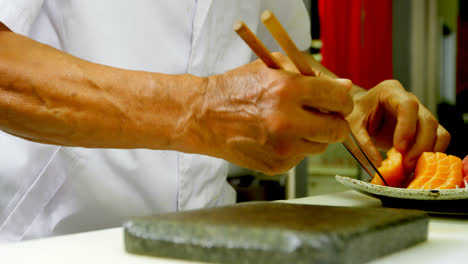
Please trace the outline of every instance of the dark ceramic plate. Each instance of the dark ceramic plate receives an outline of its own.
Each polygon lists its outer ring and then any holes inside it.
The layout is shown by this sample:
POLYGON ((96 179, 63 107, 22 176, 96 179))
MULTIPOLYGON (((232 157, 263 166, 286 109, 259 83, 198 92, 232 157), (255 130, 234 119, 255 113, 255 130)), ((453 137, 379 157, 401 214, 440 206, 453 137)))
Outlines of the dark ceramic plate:
POLYGON ((398 208, 417 209, 426 211, 435 214, 447 214, 468 215, 468 189, 464 188, 460 189, 430 190, 421 190, 398 188, 377 185, 351 178, 336 175, 336 180, 341 183, 357 191, 369 196, 375 197, 381 200, 383 206, 388 207, 398 208))

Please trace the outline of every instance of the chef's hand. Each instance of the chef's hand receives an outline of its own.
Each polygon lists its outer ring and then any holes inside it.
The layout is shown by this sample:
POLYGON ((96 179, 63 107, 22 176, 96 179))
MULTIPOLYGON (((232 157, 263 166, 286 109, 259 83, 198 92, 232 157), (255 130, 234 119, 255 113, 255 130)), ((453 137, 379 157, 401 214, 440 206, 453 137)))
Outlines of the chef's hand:
MULTIPOLYGON (((319 153, 325 150, 328 144, 343 141, 349 132, 349 127, 344 117, 352 112, 353 102, 349 93, 352 83, 348 80, 339 79, 335 80, 304 76, 290 71, 267 68, 261 61, 258 60, 223 74, 209 77, 203 103, 197 111, 197 126, 208 129, 207 133, 199 138, 211 141, 210 155, 223 158, 241 166, 261 171, 268 174, 275 174, 285 172, 303 159, 306 155, 319 153)), ((274 54, 282 60, 286 60, 285 56, 280 54, 274 54)))
POLYGON ((441 152, 445 151, 450 141, 450 134, 441 126, 433 115, 419 101, 415 95, 406 91, 398 81, 394 80, 388 80, 382 82, 368 91, 359 93, 354 96, 354 110, 347 118, 350 124, 352 130, 360 141, 368 154, 378 165, 383 160, 377 148, 387 149, 393 146, 404 155, 404 166, 407 171, 412 171, 416 164, 418 158, 421 153, 426 151, 441 152))

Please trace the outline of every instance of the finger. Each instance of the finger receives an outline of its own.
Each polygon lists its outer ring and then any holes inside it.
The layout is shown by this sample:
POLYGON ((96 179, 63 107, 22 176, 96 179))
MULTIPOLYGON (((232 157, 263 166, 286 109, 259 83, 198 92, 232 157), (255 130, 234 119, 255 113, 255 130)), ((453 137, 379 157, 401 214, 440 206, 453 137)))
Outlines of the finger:
POLYGON ((451 137, 447 130, 440 125, 439 124, 437 131, 437 136, 436 143, 435 143, 433 151, 436 152, 444 152, 448 146, 450 142, 451 137))
POLYGON ((416 135, 417 129, 419 110, 419 103, 417 99, 411 94, 407 92, 401 88, 395 93, 385 95, 387 98, 384 99, 384 105, 386 109, 394 115, 397 121, 395 128, 393 140, 393 144, 398 151, 402 153, 406 152, 410 144, 414 139, 416 135))
POLYGON ((417 124, 417 130, 415 139, 415 143, 411 147, 405 156, 404 161, 405 168, 410 169, 414 168, 416 162, 419 157, 423 152, 432 151, 437 137, 438 123, 432 115, 426 110, 422 109, 417 124))
POLYGON ((397 150, 401 153, 406 152, 410 143, 414 140, 417 130, 418 119, 419 105, 417 102, 413 103, 415 101, 406 101, 399 105, 401 106, 398 109, 396 118, 397 122, 395 129, 394 135, 393 144, 397 150))
POLYGON ((297 149, 299 154, 306 155, 311 155, 323 153, 327 148, 329 144, 324 143, 312 142, 305 138, 301 138, 297 145, 297 149))
MULTIPOLYGON (((304 111, 293 119, 299 130, 302 137, 307 139, 312 142, 327 143, 334 143, 341 142, 345 140, 349 132, 349 127, 347 121, 342 117, 338 115, 334 114, 307 110, 309 111, 304 111)), ((294 134, 296 132, 290 131, 294 134)))
POLYGON ((345 79, 334 79, 336 80, 311 77, 304 77, 299 80, 299 85, 296 86, 296 91, 301 104, 306 108, 313 108, 318 110, 337 113, 344 117, 348 116, 353 111, 353 100, 349 93, 352 86, 352 82, 345 79))
POLYGON ((362 128, 358 131, 354 133, 362 148, 366 154, 371 160, 374 165, 378 167, 381 163, 383 160, 383 158, 378 149, 375 145, 371 138, 366 129, 362 128))

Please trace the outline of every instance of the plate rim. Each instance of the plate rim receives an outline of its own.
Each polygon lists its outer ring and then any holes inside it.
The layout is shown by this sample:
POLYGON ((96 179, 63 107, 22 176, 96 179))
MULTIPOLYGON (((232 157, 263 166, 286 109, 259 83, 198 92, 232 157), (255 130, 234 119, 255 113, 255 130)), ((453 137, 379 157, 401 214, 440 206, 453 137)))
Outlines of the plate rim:
POLYGON ((335 179, 342 184, 358 191, 380 196, 387 197, 403 199, 418 200, 461 200, 468 199, 468 188, 452 189, 432 189, 428 190, 416 189, 410 189, 391 187, 372 184, 368 182, 363 181, 353 178, 344 176, 336 175, 335 179))

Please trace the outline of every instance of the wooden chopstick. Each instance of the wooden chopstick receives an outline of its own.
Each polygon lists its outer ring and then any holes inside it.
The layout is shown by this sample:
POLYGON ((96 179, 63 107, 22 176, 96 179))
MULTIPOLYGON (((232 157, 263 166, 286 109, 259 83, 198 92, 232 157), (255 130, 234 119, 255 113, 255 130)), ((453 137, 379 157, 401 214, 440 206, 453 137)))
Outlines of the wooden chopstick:
POLYGON ((233 26, 234 31, 238 34, 251 49, 267 66, 267 67, 277 69, 282 69, 281 64, 277 63, 275 59, 271 53, 266 47, 256 36, 248 27, 243 21, 237 21, 233 26))
MULTIPOLYGON (((261 20, 282 48, 286 54, 298 69, 301 74, 311 76, 317 76, 316 72, 312 69, 303 55, 296 46, 286 31, 275 16, 270 10, 265 10, 261 16, 261 20)), ((234 30, 244 41, 251 49, 268 67, 276 69, 281 69, 283 68, 275 59, 266 47, 254 34, 243 21, 238 21, 233 26, 234 30)))
POLYGON ((298 69, 301 74, 311 76, 315 76, 317 75, 313 69, 312 69, 303 55, 296 46, 276 17, 270 10, 267 10, 262 13, 261 18, 262 22, 267 28, 275 39, 279 44, 287 55, 295 65, 298 69))

